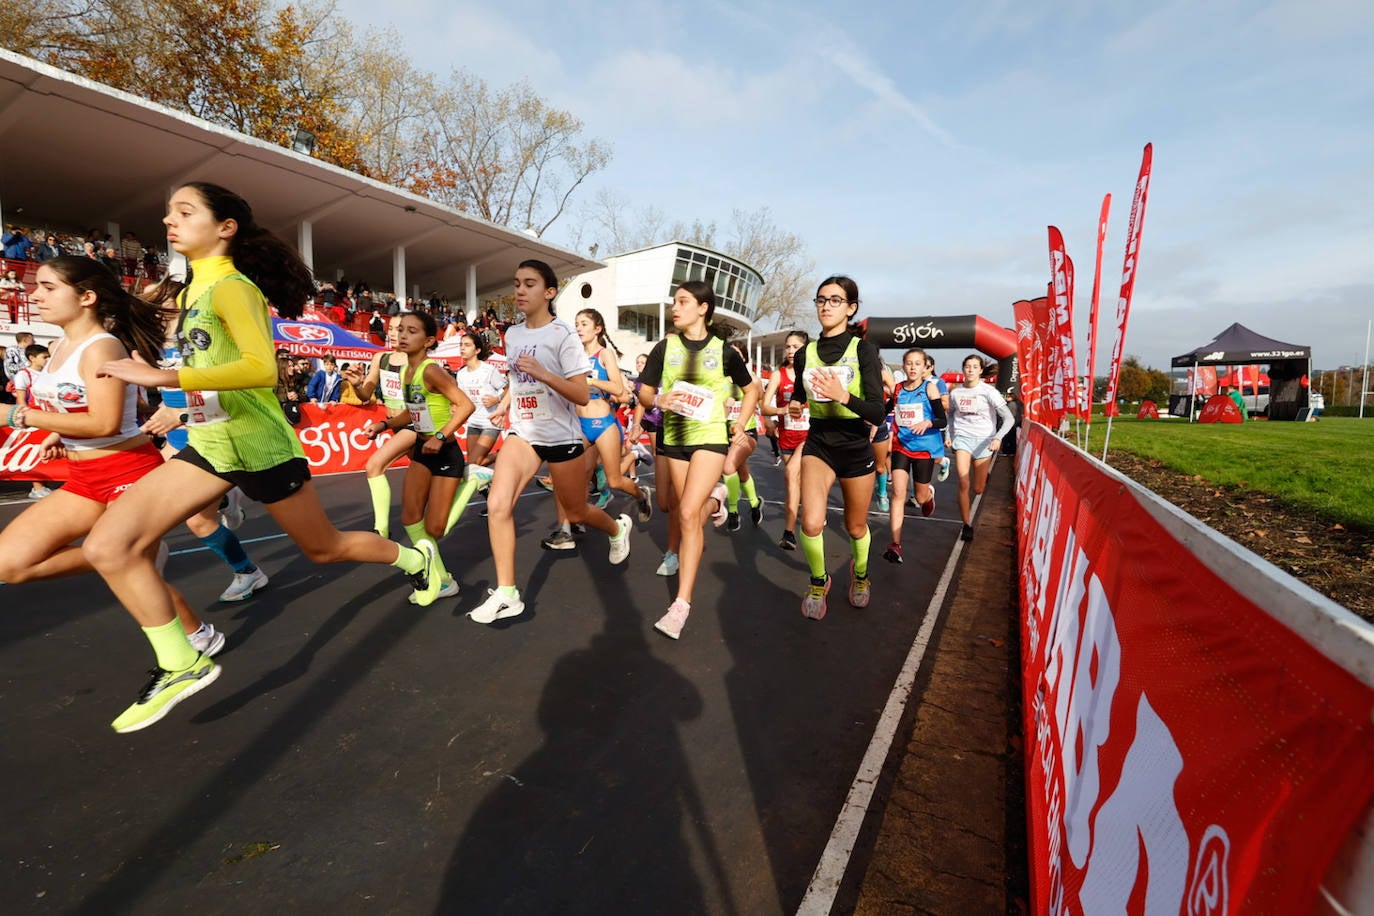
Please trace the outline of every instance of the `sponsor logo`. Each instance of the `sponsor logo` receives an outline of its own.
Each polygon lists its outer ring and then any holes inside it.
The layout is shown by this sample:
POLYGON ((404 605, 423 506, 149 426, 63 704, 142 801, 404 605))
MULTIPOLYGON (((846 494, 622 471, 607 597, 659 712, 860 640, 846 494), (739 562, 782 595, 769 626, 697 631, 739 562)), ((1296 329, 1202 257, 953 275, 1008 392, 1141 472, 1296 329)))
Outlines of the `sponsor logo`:
POLYGON ((29 431, 21 430, 12 430, 0 446, 0 472, 15 474, 30 471, 40 463, 42 455, 41 443, 47 434, 36 435, 29 431), (29 438, 33 438, 31 442, 25 442, 29 438))
POLYGON ((1203 356, 1199 361, 1206 361, 1219 360, 1224 358, 1224 351, 1214 351, 1203 356))
POLYGON ((1188 916, 1206 916, 1229 912, 1229 863, 1230 841, 1226 831, 1217 825, 1211 825, 1206 830, 1199 845, 1192 871, 1192 878, 1186 901, 1188 916))
POLYGON ((903 344, 917 341, 937 339, 944 336, 945 331, 930 321, 918 325, 913 322, 897 326, 893 331, 893 341, 897 344, 903 344))
POLYGON ((195 328, 190 331, 187 336, 190 344, 195 348, 203 351, 208 349, 212 343, 212 339, 210 335, 206 330, 199 328, 195 328))
POLYGON ((313 343, 330 342, 333 338, 332 332, 328 328, 310 324, 287 322, 281 322, 278 326, 278 334, 289 340, 306 343, 313 343))

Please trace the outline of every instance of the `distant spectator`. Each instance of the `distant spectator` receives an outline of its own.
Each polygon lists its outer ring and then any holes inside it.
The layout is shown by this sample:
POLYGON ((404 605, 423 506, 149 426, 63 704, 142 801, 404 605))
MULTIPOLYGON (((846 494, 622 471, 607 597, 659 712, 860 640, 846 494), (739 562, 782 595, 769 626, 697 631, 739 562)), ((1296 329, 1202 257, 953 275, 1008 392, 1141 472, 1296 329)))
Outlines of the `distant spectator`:
POLYGON ((15 269, 10 269, 5 272, 4 278, 0 279, 0 291, 10 291, 25 292, 26 288, 23 282, 19 280, 15 269))
POLYGON ((35 343, 33 333, 26 331, 22 331, 15 334, 16 343, 5 350, 4 357, 4 371, 7 378, 13 380, 20 371, 28 366, 26 348, 35 343))
POLYGON ((1248 419, 1248 409, 1243 396, 1236 386, 1230 386, 1228 390, 1228 397, 1235 403, 1241 414, 1243 420, 1248 419))
POLYGON ((63 255, 64 251, 58 243, 56 236, 49 234, 44 243, 36 247, 35 252, 35 257, 37 261, 44 262, 63 255))
POLYGON ((151 247, 145 249, 142 256, 143 267, 145 276, 149 278, 159 278, 162 274, 162 263, 158 251, 151 247))
POLYGON ((386 312, 389 317, 394 317, 400 314, 402 310, 400 302, 391 295, 386 298, 386 312))
POLYGON ((94 242, 87 240, 83 245, 83 256, 93 260, 100 260, 100 254, 97 250, 94 242))
POLYGON ((7 233, 0 237, 0 245, 3 245, 4 258, 14 260, 25 260, 29 259, 29 253, 33 246, 32 242, 20 227, 12 225, 7 233))
POLYGON ((342 393, 342 376, 338 369, 336 359, 332 356, 326 356, 321 359, 322 367, 313 376, 310 380, 307 387, 307 395, 312 404, 326 404, 339 401, 342 393))
POLYGON ((374 307, 369 322, 369 331, 379 337, 385 337, 386 321, 383 317, 380 309, 374 307))
POLYGON ((122 260, 119 257, 116 249, 112 246, 107 246, 98 260, 112 272, 116 276, 121 278, 124 274, 124 268, 122 260))
POLYGON ((134 232, 129 232, 123 234, 120 244, 120 256, 126 259, 138 260, 142 255, 144 248, 134 232))

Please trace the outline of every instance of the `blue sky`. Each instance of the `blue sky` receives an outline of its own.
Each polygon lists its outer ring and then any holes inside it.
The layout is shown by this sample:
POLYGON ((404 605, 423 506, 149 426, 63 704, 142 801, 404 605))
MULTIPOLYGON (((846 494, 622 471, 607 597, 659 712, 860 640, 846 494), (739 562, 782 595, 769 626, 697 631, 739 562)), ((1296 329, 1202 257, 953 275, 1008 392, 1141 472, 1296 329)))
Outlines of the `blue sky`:
MULTIPOLYGON (((462 65, 496 86, 527 78, 540 95, 584 120, 587 134, 610 142, 615 159, 580 195, 584 203, 607 187, 637 207, 657 206, 670 220, 728 222, 732 209, 768 207, 779 225, 804 237, 820 277, 839 271, 856 277, 868 315, 981 314, 1010 327, 1012 300, 1039 294, 1048 278, 1045 226, 1060 226, 1077 269, 1077 338, 1085 340, 1097 211, 1104 192, 1114 195, 1103 268, 1103 319, 1097 373, 1109 358, 1131 194, 1145 142, 1154 143, 1153 179, 1125 351, 1159 368, 1235 321, 1279 340, 1312 345, 1319 369, 1363 360, 1366 323, 1374 315, 1374 5, 1362 0, 1125 3, 1112 0, 964 4, 888 3, 851 7, 806 3, 529 2, 473 4, 457 0, 340 1, 338 11, 357 25, 395 28, 416 65, 438 73, 462 65)), ((549 240, 567 242, 576 213, 550 228, 549 240)))

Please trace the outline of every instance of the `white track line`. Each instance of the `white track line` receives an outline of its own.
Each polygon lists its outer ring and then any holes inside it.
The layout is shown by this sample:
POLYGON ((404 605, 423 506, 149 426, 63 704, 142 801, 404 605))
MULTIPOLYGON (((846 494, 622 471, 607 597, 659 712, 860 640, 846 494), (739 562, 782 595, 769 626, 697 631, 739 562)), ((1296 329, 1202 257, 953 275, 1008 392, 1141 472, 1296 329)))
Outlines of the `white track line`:
MULTIPOLYGON (((965 542, 958 540, 946 565, 912 647, 894 685, 864 757, 804 897, 797 910, 798 916, 826 916, 830 913, 846 871, 885 762, 888 756, 921 665, 965 542)), ((978 494, 972 503, 971 518, 975 518, 982 498, 978 494)))

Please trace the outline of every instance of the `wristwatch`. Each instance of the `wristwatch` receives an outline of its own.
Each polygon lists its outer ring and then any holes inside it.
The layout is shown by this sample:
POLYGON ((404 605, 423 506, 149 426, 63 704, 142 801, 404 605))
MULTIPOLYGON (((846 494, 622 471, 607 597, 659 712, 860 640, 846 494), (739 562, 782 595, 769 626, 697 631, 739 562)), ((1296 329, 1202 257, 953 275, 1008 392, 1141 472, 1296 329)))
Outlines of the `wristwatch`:
POLYGON ((434 433, 433 436, 434 439, 441 442, 445 441, 446 437, 443 431, 439 430, 434 433))

